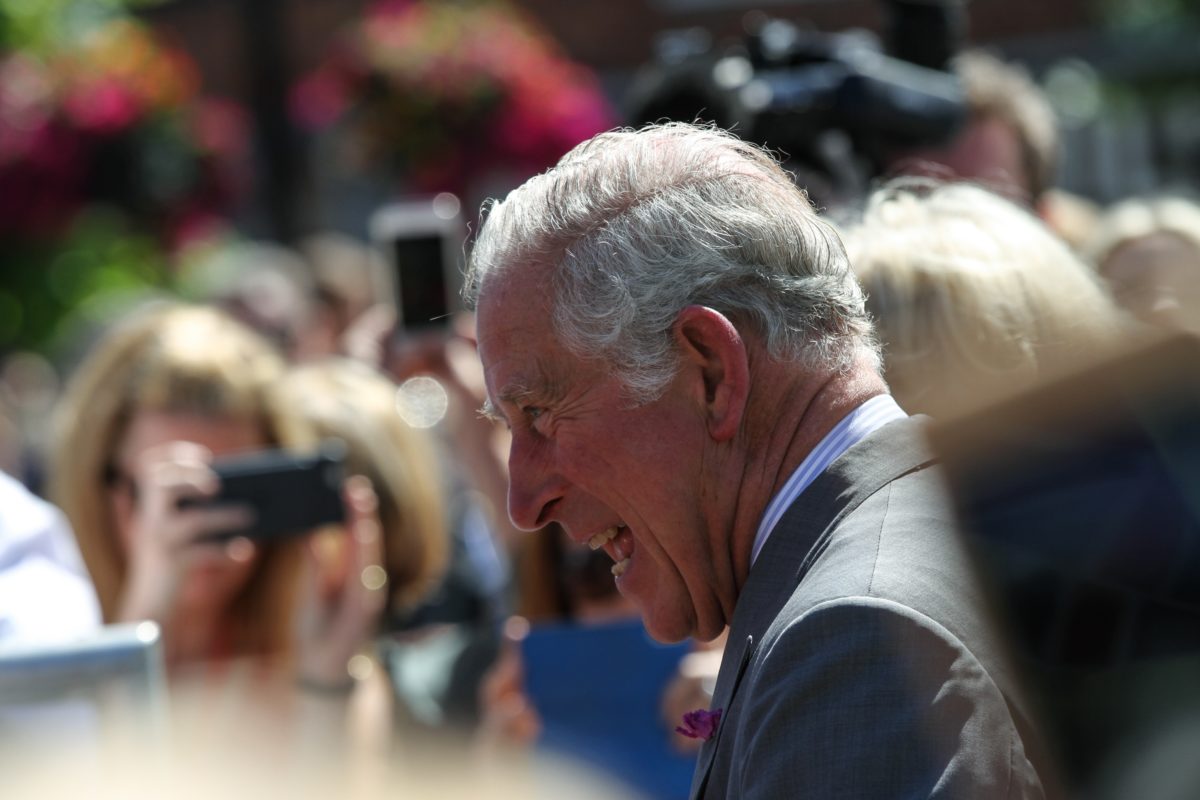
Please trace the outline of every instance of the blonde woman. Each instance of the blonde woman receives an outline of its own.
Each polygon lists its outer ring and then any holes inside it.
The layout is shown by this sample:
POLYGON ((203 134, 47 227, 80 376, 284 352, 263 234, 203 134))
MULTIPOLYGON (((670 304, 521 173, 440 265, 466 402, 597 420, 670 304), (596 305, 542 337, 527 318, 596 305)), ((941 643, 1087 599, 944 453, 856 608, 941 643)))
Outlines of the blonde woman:
POLYGON ((255 333, 219 312, 208 308, 168 305, 149 308, 111 330, 78 367, 56 412, 56 440, 51 460, 51 495, 71 521, 107 622, 152 619, 163 625, 168 666, 254 655, 270 658, 290 649, 293 588, 299 553, 296 541, 253 544, 243 538, 226 545, 205 541, 205 534, 244 526, 252 520, 246 509, 179 508, 179 500, 213 495, 219 487, 209 464, 214 458, 276 445, 279 439, 267 392, 284 374, 284 365, 273 349, 255 333))
POLYGON ((909 413, 948 414, 979 404, 1002 391, 1015 391, 1092 353, 1118 337, 1125 321, 1090 270, 1033 215, 995 194, 971 184, 938 184, 909 180, 883 188, 870 197, 861 220, 842 231, 852 265, 867 295, 867 307, 875 318, 884 356, 886 377, 896 399, 909 413))

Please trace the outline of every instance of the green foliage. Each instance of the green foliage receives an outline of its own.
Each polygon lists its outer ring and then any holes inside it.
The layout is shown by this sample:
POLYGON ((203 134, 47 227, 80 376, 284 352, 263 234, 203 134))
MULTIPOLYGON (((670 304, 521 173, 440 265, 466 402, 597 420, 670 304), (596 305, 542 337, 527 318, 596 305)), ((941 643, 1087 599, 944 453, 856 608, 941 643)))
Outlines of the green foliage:
POLYGON ((136 232, 120 213, 94 206, 75 220, 65 235, 50 241, 30 240, 0 252, 0 353, 18 349, 30 349, 45 353, 54 350, 68 329, 82 322, 99 322, 111 298, 160 291, 169 285, 170 269, 160 245, 147 235, 136 232))
POLYGON ((200 95, 198 71, 187 55, 162 43, 151 28, 130 16, 131 9, 162 0, 0 0, 0 259, 0 357, 14 349, 31 349, 51 356, 72 333, 92 327, 126 299, 165 289, 171 281, 173 250, 193 232, 222 219, 233 194, 227 163, 244 139, 239 110, 200 95))
POLYGON ((75 38, 81 33, 112 17, 139 8, 160 4, 165 0, 0 0, 0 50, 20 49, 35 52, 44 52, 75 38))

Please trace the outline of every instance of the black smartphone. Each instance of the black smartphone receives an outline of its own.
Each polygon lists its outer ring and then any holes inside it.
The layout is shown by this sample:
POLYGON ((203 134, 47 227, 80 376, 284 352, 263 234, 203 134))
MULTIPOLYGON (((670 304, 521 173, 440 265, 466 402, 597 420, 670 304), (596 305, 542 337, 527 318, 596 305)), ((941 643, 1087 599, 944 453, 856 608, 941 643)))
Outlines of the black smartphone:
POLYGON ((314 454, 300 455, 282 450, 266 450, 217 460, 211 465, 221 481, 217 496, 201 500, 189 499, 181 503, 181 507, 233 505, 247 505, 255 511, 255 521, 248 529, 216 532, 205 538, 224 539, 242 536, 261 542, 306 533, 321 525, 345 521, 345 513, 341 492, 345 474, 343 459, 344 447, 337 441, 328 441, 314 454))
POLYGON ((455 196, 444 193, 433 198, 392 203, 377 210, 370 218, 371 238, 390 264, 391 295, 394 300, 398 321, 405 330, 420 330, 445 326, 460 304, 463 247, 466 233, 461 214, 461 204, 455 196))

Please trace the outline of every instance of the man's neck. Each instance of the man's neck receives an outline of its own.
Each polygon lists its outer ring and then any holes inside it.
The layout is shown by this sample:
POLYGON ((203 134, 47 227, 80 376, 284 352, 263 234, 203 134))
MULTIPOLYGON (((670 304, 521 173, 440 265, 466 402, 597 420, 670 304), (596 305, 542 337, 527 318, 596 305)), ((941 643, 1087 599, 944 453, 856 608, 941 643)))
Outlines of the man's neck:
POLYGON ((749 573, 755 532, 769 503, 805 459, 840 421, 870 398, 887 392, 886 384, 867 360, 863 358, 848 371, 814 374, 789 364, 764 365, 763 375, 756 383, 747 412, 745 466, 738 492, 731 545, 738 592, 744 584, 749 573))

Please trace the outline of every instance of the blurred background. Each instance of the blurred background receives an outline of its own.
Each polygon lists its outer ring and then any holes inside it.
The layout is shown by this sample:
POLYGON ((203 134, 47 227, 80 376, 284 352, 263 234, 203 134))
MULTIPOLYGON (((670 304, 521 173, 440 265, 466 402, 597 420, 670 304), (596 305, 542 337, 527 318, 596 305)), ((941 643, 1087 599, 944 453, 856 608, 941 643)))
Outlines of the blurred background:
MULTIPOLYGON (((436 415, 411 427, 435 427, 451 407, 441 434, 465 475, 454 477, 447 595, 389 633, 468 619, 486 633, 461 645, 469 717, 476 722, 474 685, 500 651, 497 622, 514 611, 534 622, 626 619, 631 613, 614 595, 607 561, 573 551, 557 529, 518 538, 505 520, 503 462, 475 414, 479 384, 459 375, 477 369, 469 322, 454 328, 446 352, 391 334, 388 318, 372 319, 373 306, 394 304, 387 261, 400 261, 371 226, 377 211, 399 201, 434 198, 433 260, 447 241, 458 259, 483 201, 502 196, 598 131, 660 119, 711 120, 781 152, 822 211, 853 208, 909 154, 924 152, 967 126, 968 107, 951 63, 958 52, 982 49, 1027 72, 1052 108, 1049 138, 1059 140, 1051 174, 1009 196, 1038 213, 1121 295, 1121 272, 1102 270, 1084 242, 1104 232, 1103 211, 1127 198, 1167 193, 1195 197, 1200 174, 1200 7, 1190 0, 289 0, 0 0, 0 469, 44 494, 52 413, 62 389, 104 330, 158 298, 216 304, 253 326, 295 363, 340 353, 370 364, 397 380, 434 373, 445 385, 436 415)), ((1163 226, 1194 245, 1169 328, 1200 328, 1195 208, 1189 222, 1163 226)), ((1160 296, 1136 285, 1124 304, 1158 314, 1160 296)), ((408 674, 402 651, 412 643, 398 640, 389 652, 394 674, 408 674)), ((526 657, 540 647, 558 658, 537 636, 525 641, 526 657)), ((350 381, 347 398, 368 395, 350 381)))
MULTIPOLYGON (((640 80, 649 71, 740 43, 769 16, 825 33, 862 29, 885 38, 891 4, 875 0, 578 0, 574 2, 450 0, 255 0, 2 0, 0 17, 0 357, 7 363, 5 382, 24 404, 49 375, 39 362, 13 355, 27 351, 62 359, 71 327, 114 312, 129 293, 180 288, 199 255, 238 239, 270 240, 290 246, 314 231, 338 231, 364 238, 369 212, 397 195, 451 191, 462 196, 468 220, 484 197, 501 194, 590 134, 637 116, 640 80)), ((1153 190, 1194 186, 1200 173, 1200 9, 1186 0, 973 0, 965 5, 960 42, 984 46, 1028 69, 1053 101, 1064 138, 1057 185, 1099 204, 1153 190)))

